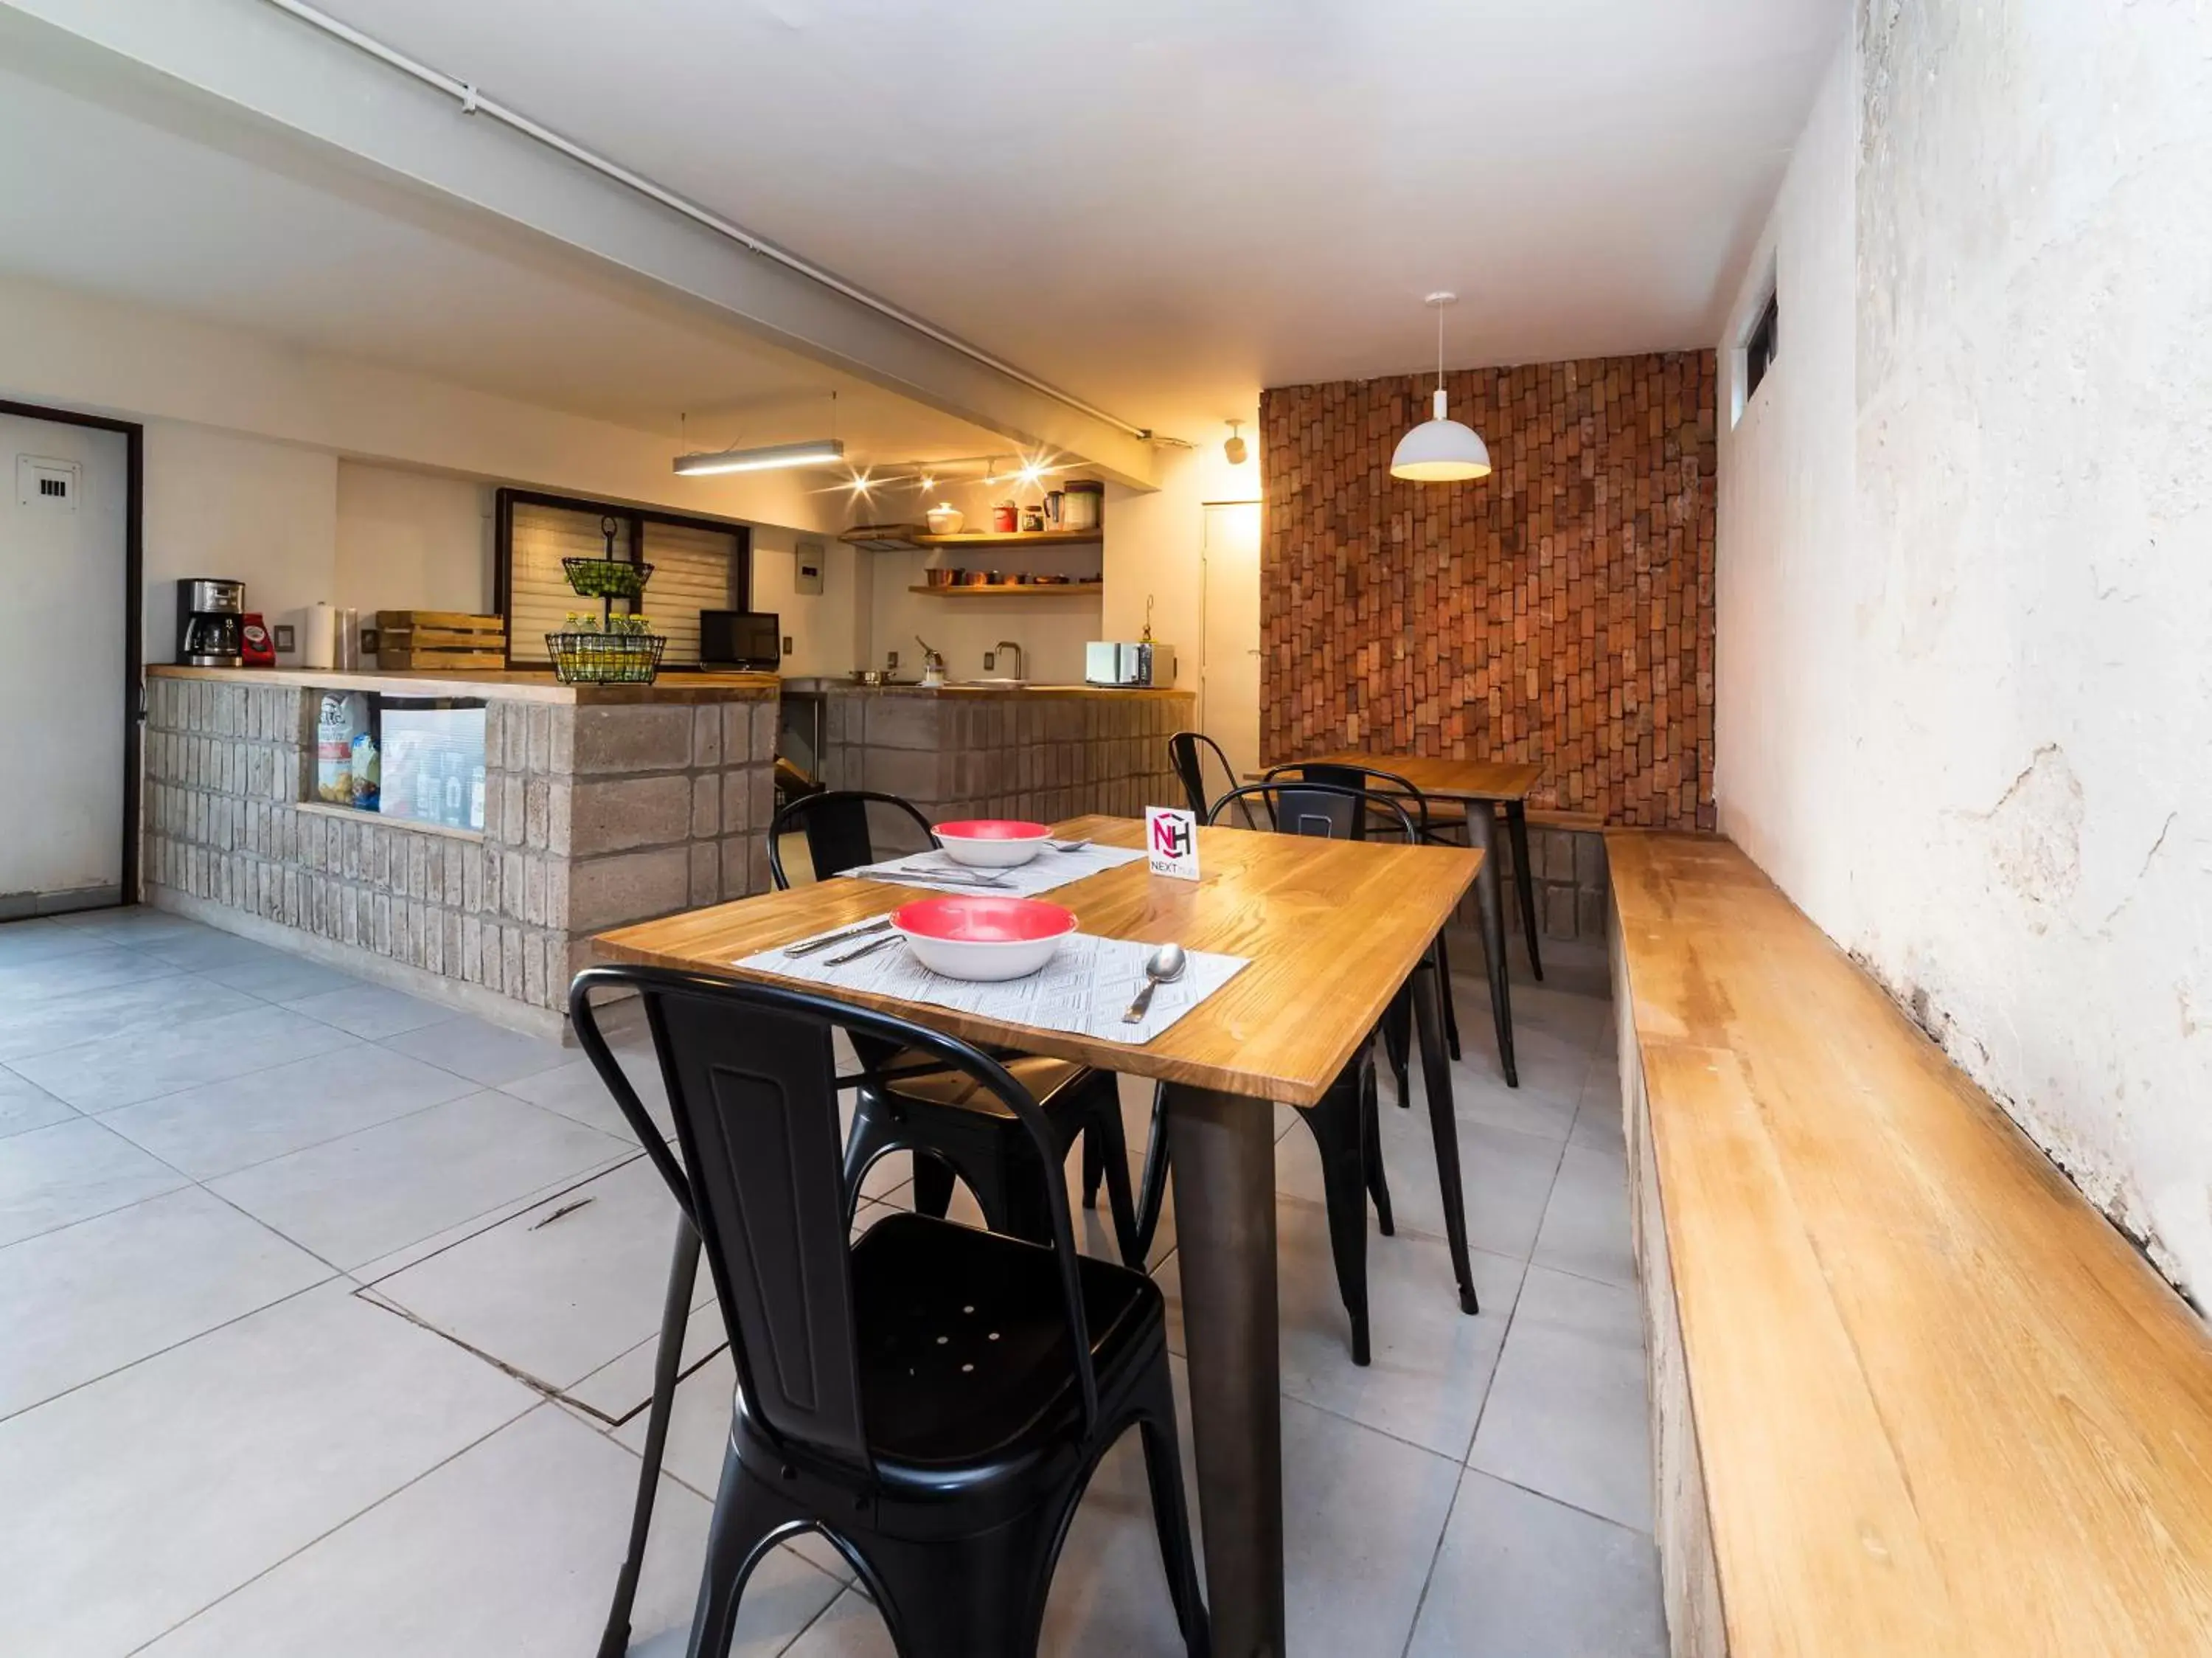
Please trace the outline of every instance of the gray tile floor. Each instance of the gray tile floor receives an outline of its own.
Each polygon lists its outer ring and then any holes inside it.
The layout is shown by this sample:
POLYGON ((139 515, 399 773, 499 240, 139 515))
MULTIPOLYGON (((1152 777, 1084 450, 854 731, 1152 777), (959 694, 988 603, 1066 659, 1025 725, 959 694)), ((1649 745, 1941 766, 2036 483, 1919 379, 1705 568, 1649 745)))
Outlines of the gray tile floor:
MULTIPOLYGON (((131 910, 0 925, 0 1652, 46 1655, 585 1655, 592 1651, 625 1530, 673 1211, 595 1076, 568 1051, 174 917, 131 910)), ((1460 989, 1468 1056, 1454 1072, 1481 1317, 1456 1313, 1425 1119, 1385 1104, 1382 1137, 1401 1230, 1370 1242, 1375 1363, 1349 1364, 1309 1137, 1279 1107, 1284 1417, 1291 1649, 1304 1654, 1639 1655, 1662 1652, 1643 1383, 1609 1017, 1601 964, 1583 957, 1516 991, 1523 1087, 1501 1084, 1479 983, 1460 989)), ((1110 1454, 1087 1495, 1055 1580, 1043 1649, 1057 1655, 1176 1651, 1134 1440, 1110 1454)), ((702 1287, 638 1613, 638 1653, 682 1651, 728 1413, 731 1364, 702 1287)), ((735 1652, 817 1658, 890 1652, 883 1624, 836 1554, 813 1539, 781 1551, 754 1579, 735 1652)), ((880 1165, 860 1225, 904 1201, 904 1167, 880 1165)), ((1152 1264, 1173 1301, 1177 1283, 1171 1214, 1152 1264)), ((1147 1096, 1131 1086, 1128 1114, 1140 1147, 1147 1096)))

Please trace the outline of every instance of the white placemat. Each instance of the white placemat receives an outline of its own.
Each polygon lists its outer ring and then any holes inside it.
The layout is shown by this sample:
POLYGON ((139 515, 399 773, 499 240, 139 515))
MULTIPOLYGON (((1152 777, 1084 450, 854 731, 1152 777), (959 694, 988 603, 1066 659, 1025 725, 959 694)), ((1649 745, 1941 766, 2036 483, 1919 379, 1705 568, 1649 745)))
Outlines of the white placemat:
MULTIPOLYGON (((1159 986, 1141 1023, 1124 1023, 1122 1016, 1145 980, 1144 965, 1156 946, 1078 933, 1068 936, 1047 966, 1026 978, 989 984, 948 978, 924 968, 902 941, 835 967, 823 960, 842 954, 838 947, 793 960, 781 948, 738 960, 739 966, 835 989, 865 991, 1041 1028, 1084 1034, 1097 1039, 1140 1046, 1169 1028, 1249 964, 1247 958, 1192 951, 1181 979, 1159 986)), ((864 936, 845 949, 869 942, 864 936)))
POLYGON ((1009 869, 973 871, 996 878, 989 884, 959 879, 958 875, 970 872, 938 848, 846 870, 844 875, 951 892, 984 892, 1030 898, 1146 856, 1144 850, 1092 844, 1079 851, 1063 852, 1047 848, 1024 864, 1009 869))

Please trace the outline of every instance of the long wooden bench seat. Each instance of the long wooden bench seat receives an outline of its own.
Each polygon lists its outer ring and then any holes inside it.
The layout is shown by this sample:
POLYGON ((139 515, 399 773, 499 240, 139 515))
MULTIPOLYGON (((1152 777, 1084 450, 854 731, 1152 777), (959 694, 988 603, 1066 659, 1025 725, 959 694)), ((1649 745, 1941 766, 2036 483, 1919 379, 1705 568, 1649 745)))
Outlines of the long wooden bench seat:
POLYGON ((1653 1396, 1660 1542, 1670 1643, 1676 1656, 1784 1655, 2212 1655, 2212 1338, 2191 1310, 1966 1076, 1730 843, 1714 837, 1609 833, 1616 1007, 1653 1396))

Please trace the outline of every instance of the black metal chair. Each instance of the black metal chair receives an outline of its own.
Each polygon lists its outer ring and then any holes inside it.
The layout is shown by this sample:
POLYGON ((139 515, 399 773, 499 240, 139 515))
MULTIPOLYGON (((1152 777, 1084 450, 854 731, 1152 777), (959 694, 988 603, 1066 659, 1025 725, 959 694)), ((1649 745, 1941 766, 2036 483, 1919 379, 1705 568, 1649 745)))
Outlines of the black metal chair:
MULTIPOLYGON (((1351 1326, 1353 1362, 1370 1363, 1370 1343, 1365 1271, 1365 1202, 1372 1199, 1382 1234, 1392 1236, 1395 1228, 1376 1124, 1376 1093, 1370 1039, 1315 1106, 1297 1107, 1320 1148, 1332 1253, 1351 1326)), ((1404 1004, 1419 1037, 1449 1247, 1462 1309, 1471 1316, 1480 1311, 1468 1248, 1455 1118, 1438 1009, 1442 971, 1434 942, 1431 949, 1393 998, 1392 1011, 1404 1004)), ((1413 819, 1392 795, 1301 782, 1255 783, 1234 789, 1214 802, 1211 820, 1216 823, 1229 808, 1257 799, 1274 832, 1340 839, 1364 838, 1378 819, 1411 844, 1418 833, 1413 819)), ((1151 1138, 1139 1187, 1138 1230, 1147 1247, 1162 1214, 1170 1159, 1165 1128, 1165 1089, 1155 1089, 1151 1138)))
MULTIPOLYGON (((1264 780, 1273 782, 1294 774, 1307 782, 1378 792, 1403 799, 1412 811, 1420 841, 1443 844, 1467 844, 1480 849, 1487 860, 1495 856, 1494 820, 1485 808, 1443 810, 1402 776, 1376 767, 1293 762, 1270 768, 1264 780), (1458 828, 1466 838, 1455 843, 1447 831, 1458 828)), ((1479 879, 1476 892, 1480 919, 1477 931, 1483 947, 1501 1068, 1508 1086, 1518 1088, 1502 918, 1497 915, 1490 886, 1479 879)), ((1405 1025, 1401 1018, 1385 1024, 1386 1051, 1398 1088, 1399 1104, 1407 1106, 1407 1042, 1405 1025)), ((1448 1047, 1453 1060, 1462 1057, 1443 939, 1439 936, 1439 960, 1443 962, 1443 998, 1448 1047)), ((1524 911, 1531 930, 1532 961, 1534 958, 1533 908, 1524 911)), ((1525 850, 1516 850, 1525 873, 1525 850)))
MULTIPOLYGON (((1098 1459, 1133 1425, 1141 1431, 1168 1587, 1189 1654, 1210 1649, 1184 1497, 1162 1295, 1144 1273, 1078 1254, 1050 1124, 1023 1084, 993 1057, 921 1027, 804 991, 663 969, 599 966, 577 976, 569 1009, 580 1041, 682 1210, 676 1259, 686 1301, 702 1245, 730 1335, 738 1385, 688 1654, 720 1658, 728 1650, 747 1575, 774 1545, 808 1529, 820 1533, 854 1565, 905 1658, 1028 1658, 1036 1652, 1048 1590, 1069 1523, 1098 1459), (915 1055, 999 1101, 1030 1142, 1048 1243, 1042 1245, 906 1212, 884 1219, 851 1245, 832 1032, 915 1055), (643 1003, 684 1157, 678 1166, 597 1027, 592 991, 635 991, 643 1003)), ((655 1477, 649 1455, 623 1583, 630 1593, 655 1477)), ((600 1649, 623 1651, 629 1601, 622 1595, 600 1649)), ((647 1443, 657 1453, 666 1423, 657 1414, 647 1443)))
MULTIPOLYGON (((1209 820, 1211 807, 1205 776, 1203 755, 1210 751, 1223 774, 1224 793, 1237 787, 1236 773, 1224 752, 1214 740, 1200 731, 1180 731, 1169 736, 1168 747, 1171 765, 1185 793, 1187 807, 1202 821, 1209 820)), ((1256 828, 1249 808, 1239 806, 1245 828, 1256 828)))
MULTIPOLYGON (((912 1056, 883 1049, 853 1038, 861 1067, 847 1153, 848 1187, 856 1200, 867 1167, 895 1149, 914 1153, 914 1208, 940 1218, 949 1211, 956 1175, 968 1184, 993 1229, 1043 1242, 1042 1216, 1028 1197, 1033 1186, 1030 1143, 1013 1117, 964 1076, 942 1074, 912 1056)), ((1041 1103, 1062 1158, 1081 1141, 1085 1205, 1093 1208, 1101 1182, 1106 1186, 1117 1249, 1131 1265, 1143 1262, 1116 1080, 1113 1075, 1054 1058, 996 1055, 1041 1103)), ((876 805, 910 819, 925 845, 931 844, 929 822, 914 805, 894 795, 838 789, 796 799, 776 814, 769 832, 771 875, 780 890, 790 886, 776 844, 795 828, 805 835, 817 880, 878 860, 868 810, 876 805)))

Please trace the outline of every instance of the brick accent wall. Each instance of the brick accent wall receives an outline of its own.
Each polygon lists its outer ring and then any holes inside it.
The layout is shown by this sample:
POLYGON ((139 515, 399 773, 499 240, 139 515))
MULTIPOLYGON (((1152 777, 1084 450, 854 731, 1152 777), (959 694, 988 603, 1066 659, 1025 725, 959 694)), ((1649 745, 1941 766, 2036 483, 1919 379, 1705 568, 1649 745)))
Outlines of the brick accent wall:
POLYGON ((1577 361, 1449 374, 1451 413, 1484 436, 1496 470, 1478 483, 1419 485, 1389 477, 1389 457, 1403 432, 1427 416, 1433 378, 1401 378, 1272 388, 1261 399, 1266 503, 1262 552, 1262 750, 1270 763, 1328 747, 1538 760, 1547 769, 1533 803, 1601 814, 1611 825, 1712 827, 1716 365, 1711 351, 1577 361))
POLYGON ((766 829, 775 810, 772 763, 776 703, 772 692, 722 701, 585 705, 489 698, 486 709, 486 830, 479 835, 422 826, 310 802, 319 690, 287 685, 256 686, 155 675, 148 680, 144 863, 148 899, 222 923, 225 911, 309 936, 374 976, 380 962, 402 981, 435 993, 420 975, 477 989, 531 1010, 534 1027, 557 1023, 572 974, 594 959, 590 936, 613 927, 767 889, 766 829))

